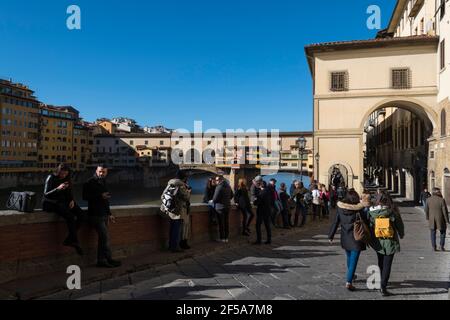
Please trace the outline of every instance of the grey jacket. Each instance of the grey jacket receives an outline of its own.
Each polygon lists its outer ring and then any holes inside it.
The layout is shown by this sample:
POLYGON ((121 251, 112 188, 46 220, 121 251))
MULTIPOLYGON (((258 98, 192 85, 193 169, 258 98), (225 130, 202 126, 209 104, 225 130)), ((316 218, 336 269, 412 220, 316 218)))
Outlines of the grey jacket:
POLYGON ((220 184, 216 186, 215 192, 212 200, 214 204, 214 209, 215 207, 216 211, 220 211, 225 209, 229 209, 231 206, 231 200, 233 197, 233 192, 228 182, 224 180, 220 184))

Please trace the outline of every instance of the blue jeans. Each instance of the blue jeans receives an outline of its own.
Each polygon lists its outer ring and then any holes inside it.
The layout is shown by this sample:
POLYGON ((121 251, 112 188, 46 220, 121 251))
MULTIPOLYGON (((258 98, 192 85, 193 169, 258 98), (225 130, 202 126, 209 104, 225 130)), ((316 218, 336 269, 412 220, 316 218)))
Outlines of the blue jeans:
POLYGON ((180 240, 181 230, 181 226, 182 220, 170 220, 170 230, 169 249, 172 250, 176 250, 178 247, 180 240))
MULTIPOLYGON (((447 230, 445 228, 444 230, 440 230, 440 247, 443 248, 445 247, 446 233, 447 230)), ((431 230, 431 237, 432 247, 435 248, 436 248, 436 242, 437 230, 431 230)))
POLYGON ((346 250, 347 260, 347 275, 346 279, 347 283, 352 283, 356 270, 360 254, 360 251, 350 251, 346 250))

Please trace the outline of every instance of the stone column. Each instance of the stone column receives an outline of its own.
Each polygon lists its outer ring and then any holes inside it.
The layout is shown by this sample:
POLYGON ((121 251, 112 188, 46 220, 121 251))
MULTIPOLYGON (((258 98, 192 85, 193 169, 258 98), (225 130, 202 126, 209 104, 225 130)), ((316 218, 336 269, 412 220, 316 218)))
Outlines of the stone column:
POLYGON ((414 200, 414 178, 411 172, 408 170, 405 175, 406 175, 405 180, 406 188, 406 192, 405 196, 407 200, 415 201, 414 200))
POLYGON ((406 175, 403 169, 399 171, 400 185, 400 192, 399 192, 402 197, 405 197, 406 195, 406 175))
POLYGON ((392 173, 393 181, 393 190, 392 188, 393 193, 399 193, 399 171, 397 170, 396 170, 393 175, 392 173))
POLYGON ((392 168, 391 170, 389 167, 388 172, 387 189, 390 191, 394 190, 393 189, 393 181, 392 168))

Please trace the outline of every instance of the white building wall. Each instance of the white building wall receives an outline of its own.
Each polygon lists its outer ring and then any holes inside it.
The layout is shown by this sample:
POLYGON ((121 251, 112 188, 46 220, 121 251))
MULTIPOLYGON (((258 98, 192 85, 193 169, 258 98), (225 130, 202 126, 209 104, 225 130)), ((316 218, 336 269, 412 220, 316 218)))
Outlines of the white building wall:
MULTIPOLYGON (((446 13, 443 19, 440 21, 440 13, 437 14, 437 20, 439 20, 440 43, 445 39, 445 55, 446 65, 444 69, 440 70, 439 62, 437 67, 439 76, 439 86, 438 103, 450 97, 450 2, 447 0, 446 7, 446 13)), ((440 51, 438 54, 438 60, 440 57, 440 51)))

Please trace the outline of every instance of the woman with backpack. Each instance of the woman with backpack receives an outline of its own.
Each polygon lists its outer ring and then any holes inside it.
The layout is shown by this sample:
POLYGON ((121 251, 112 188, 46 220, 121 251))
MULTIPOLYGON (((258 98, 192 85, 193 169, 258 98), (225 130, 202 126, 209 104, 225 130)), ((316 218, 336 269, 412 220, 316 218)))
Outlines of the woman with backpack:
POLYGON ((162 212, 169 217, 170 221, 169 242, 169 250, 174 253, 181 252, 189 247, 187 242, 190 236, 190 222, 189 211, 191 190, 187 184, 187 176, 184 171, 179 170, 177 173, 175 178, 170 180, 161 197, 162 202, 161 209, 162 212))
POLYGON ((360 198, 357 192, 353 188, 347 192, 347 193, 344 199, 337 204, 337 210, 334 222, 331 227, 328 238, 329 238, 330 244, 332 244, 336 232, 339 226, 341 227, 341 247, 345 250, 347 258, 347 264, 346 287, 350 292, 357 289, 353 286, 353 282, 355 279, 355 273, 360 255, 361 251, 366 250, 366 246, 364 242, 356 240, 354 234, 354 226, 358 219, 365 219, 362 214, 363 206, 360 202, 360 198))
POLYGON ((376 251, 378 259, 378 263, 381 273, 381 287, 380 291, 383 297, 391 295, 387 290, 387 287, 391 271, 391 268, 395 253, 400 252, 400 243, 399 238, 403 239, 404 235, 404 225, 400 214, 398 210, 394 205, 390 197, 386 192, 382 192, 376 206, 369 208, 368 217, 370 222, 369 224, 372 236, 371 247, 376 251))

